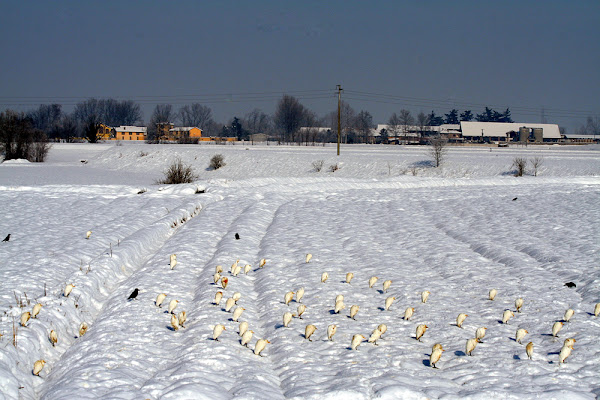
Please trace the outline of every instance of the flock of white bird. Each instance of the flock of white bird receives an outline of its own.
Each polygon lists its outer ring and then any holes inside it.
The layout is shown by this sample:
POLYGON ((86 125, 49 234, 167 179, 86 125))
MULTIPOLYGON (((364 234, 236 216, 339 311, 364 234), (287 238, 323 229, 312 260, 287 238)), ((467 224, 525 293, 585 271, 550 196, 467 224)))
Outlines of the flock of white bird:
MULTIPOLYGON (((249 329, 248 322, 239 320, 246 308, 237 305, 242 296, 240 292, 234 292, 225 302, 224 310, 232 315, 231 319, 239 324, 238 333, 241 345, 248 347, 255 331, 249 329)), ((285 292, 283 301, 288 307, 295 297, 298 304, 296 313, 286 311, 283 315, 283 327, 288 327, 294 317, 301 319, 307 307, 301 302, 305 292, 304 286, 294 291, 285 292)), ((349 348, 355 351, 364 340, 377 346, 377 342, 387 330, 387 326, 381 323, 372 331, 368 339, 363 334, 353 334, 349 348)), ((214 295, 214 304, 220 306, 230 279, 225 276, 222 265, 217 265, 213 277, 213 284, 221 288, 214 295)), ((174 312, 179 302, 177 299, 172 299, 168 304, 167 312, 170 317, 170 324, 173 331, 184 328, 187 317, 186 311, 174 312)), ((479 327, 475 333, 475 337, 468 339, 465 346, 466 355, 471 356, 476 347, 486 335, 487 327, 479 327)), ((575 338, 566 338, 559 353, 558 362, 564 364, 574 348, 575 338)), ((35 319, 42 309, 43 305, 37 302, 31 311, 23 312, 20 319, 21 326, 27 327, 31 318, 35 319)), ((435 369, 445 350, 441 343, 434 343, 430 356, 430 365, 435 369)), ((229 275, 236 277, 243 271, 247 276, 252 270, 251 264, 241 265, 238 258, 230 267, 229 275)), ((556 338, 565 323, 568 323, 574 314, 574 309, 567 309, 562 321, 556 321, 552 328, 552 336, 556 338)), ((337 315, 346 308, 343 294, 338 294, 335 299, 333 310, 337 315)), ((255 344, 253 353, 262 357, 262 352, 270 341, 262 337, 255 344)), ((312 341, 311 337, 318 328, 313 324, 306 324, 304 336, 306 340, 312 341)), ((224 324, 218 324, 213 327, 212 339, 216 341, 226 328, 224 324)), ((415 339, 420 341, 429 327, 425 324, 419 324, 416 328, 415 339)), ((47 361, 42 359, 34 362, 33 375, 39 375, 47 361)), ((333 341, 338 327, 334 324, 327 326, 327 340, 333 341)), ((515 335, 516 342, 520 344, 528 333, 526 329, 518 328, 515 335)), ((415 311, 415 307, 409 307, 404 310, 403 320, 410 321, 415 311)), ((397 297, 390 296, 385 299, 383 310, 389 311, 397 297)), ((503 312, 502 323, 507 324, 514 315, 513 311, 508 309, 503 312)), ((154 304, 161 309, 167 293, 158 293, 154 304)), ((351 305, 348 317, 355 319, 360 309, 360 305, 351 305)), ((47 337, 54 347, 58 341, 58 334, 52 329, 47 337)), ((530 341, 525 347, 527 356, 532 360, 534 351, 534 343, 530 341)), ((456 326, 461 328, 468 315, 461 312, 456 319, 456 326)), ((64 287, 63 296, 68 298, 75 285, 70 283, 64 287)), ((524 304, 524 298, 518 298, 515 302, 516 312, 520 313, 524 304)), ((79 338, 86 333, 88 326, 84 320, 79 326, 79 338)), ((177 254, 171 254, 169 268, 174 269, 177 264, 177 254)), ((431 293, 426 290, 421 293, 421 302, 426 304, 431 293)), ((373 288, 379 279, 376 275, 368 279, 368 287, 373 288)), ((392 284, 392 280, 383 280, 383 293, 387 292, 392 284)), ((494 301, 498 292, 497 289, 490 289, 488 299, 494 301)), ((350 271, 345 278, 345 283, 350 284, 355 275, 350 271)), ((594 310, 594 317, 600 316, 600 303, 596 303, 594 310)), ((324 285, 329 278, 329 274, 323 271, 321 281, 324 285)), ((267 259, 260 259, 259 268, 265 267, 267 259)), ((306 254, 305 263, 311 262, 312 254, 306 254)), ((86 240, 91 236, 91 230, 86 233, 86 240)))

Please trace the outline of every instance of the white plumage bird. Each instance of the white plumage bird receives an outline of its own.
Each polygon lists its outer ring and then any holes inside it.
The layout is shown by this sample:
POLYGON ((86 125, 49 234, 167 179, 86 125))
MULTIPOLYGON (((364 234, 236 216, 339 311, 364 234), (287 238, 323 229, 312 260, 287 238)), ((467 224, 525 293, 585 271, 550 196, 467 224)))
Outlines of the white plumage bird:
POLYGON ((391 296, 387 298, 386 297, 385 304, 385 310, 389 310, 393 303, 396 298, 397 297, 391 296))
POLYGON ((476 338, 478 342, 482 343, 482 339, 485 337, 487 328, 485 327, 481 327, 476 330, 475 338, 476 338))
POLYGON ((323 272, 321 276, 321 282, 324 283, 328 280, 329 276, 327 272, 323 272))
POLYGON ((42 304, 40 303, 38 303, 34 305, 32 310, 31 315, 32 318, 36 318, 39 313, 40 312, 42 308, 42 304))
POLYGON ((522 341, 528 333, 528 331, 522 328, 518 328, 515 335, 516 342, 520 344, 522 343, 522 341))
POLYGON ((174 299, 170 301, 168 307, 168 313, 173 313, 174 310, 177 306, 179 301, 175 299, 174 299))
POLYGON ((68 297, 69 295, 72 291, 75 286, 74 284, 67 284, 64 290, 64 297, 68 297))
POLYGON ((386 293, 387 293, 387 291, 390 287, 392 283, 392 281, 390 280, 385 280, 383 283, 383 292, 386 293))
POLYGON ((346 274, 346 283, 350 284, 352 279, 353 279, 354 275, 352 272, 350 272, 346 274))
POLYGON ((333 324, 332 324, 328 326, 327 331, 328 340, 331 341, 333 341, 333 337, 335 334, 337 330, 337 326, 333 324))
POLYGON ((310 324, 305 327, 305 339, 312 341, 310 338, 317 329, 318 328, 314 325, 310 324))
POLYGON ((284 296, 284 302, 287 306, 291 302, 293 298, 295 293, 291 291, 288 291, 284 296))
POLYGON ((413 316, 415 310, 413 307, 410 307, 406 308, 403 318, 403 319, 407 321, 413 316))
POLYGON ((299 304, 297 308, 297 314, 298 318, 302 319, 302 315, 305 311, 306 310, 306 306, 303 304, 299 304))
POLYGON ((173 269, 174 269, 177 264, 177 258, 176 254, 171 254, 170 257, 170 268, 173 269))
POLYGON ((379 278, 376 276, 372 276, 369 280, 368 285, 369 283, 369 288, 372 288, 375 284, 379 278))
POLYGON ((254 331, 250 330, 246 330, 242 335, 241 342, 242 345, 248 347, 248 343, 249 343, 253 335, 254 331))
POLYGON ((460 328, 462 328, 462 325, 467 317, 468 317, 468 314, 462 313, 460 313, 457 317, 456 321, 456 325, 460 328))
POLYGON ((289 323, 290 323, 294 315, 290 312, 285 312, 283 315, 283 326, 285 327, 289 327, 289 323))
POLYGON ((446 350, 444 349, 443 349, 442 345, 438 343, 437 343, 433 346, 432 351, 430 357, 430 364, 433 368, 437 368, 435 363, 439 362, 443 352, 446 350))
POLYGON ((351 349, 353 350, 357 350, 359 345, 360 345, 365 338, 364 336, 359 334, 355 334, 352 338, 351 343, 351 349))
POLYGON ((522 306, 523 308, 524 300, 521 298, 517 298, 515 301, 515 303, 516 311, 520 313, 521 311, 522 306))
POLYGON ((299 303, 301 303, 301 299, 303 298, 305 291, 304 287, 300 287, 302 288, 297 289, 296 294, 296 301, 299 303))
POLYGON ((240 338, 248 329, 248 325, 249 326, 247 321, 243 321, 239 323, 239 334, 240 338))
POLYGON ((467 340, 466 345, 466 354, 470 356, 472 356, 472 353, 476 347, 477 343, 477 339, 473 338, 471 338, 467 340))
POLYGON ((223 297, 223 292, 221 291, 217 291, 215 294, 214 302, 216 306, 220 305, 220 303, 223 297))
POLYGON ((225 329, 226 331, 226 327, 222 324, 217 324, 213 329, 213 340, 218 341, 218 338, 225 329))
POLYGON ((420 341, 421 338, 425 333, 428 327, 428 326, 424 324, 421 324, 416 327, 416 340, 420 341))
POLYGON ((257 355, 262 356, 261 352, 263 351, 268 343, 270 343, 270 341, 265 339, 259 339, 256 344, 255 347, 254 354, 257 355))
POLYGON ((495 298, 498 292, 497 289, 491 289, 489 292, 489 300, 493 301, 495 298))
POLYGON ((350 309, 350 318, 354 319, 358 312, 360 307, 357 305, 352 305, 350 309))
POLYGON ((80 325, 78 333, 79 333, 79 337, 83 336, 86 333, 88 328, 88 324, 85 321, 80 324, 80 325))
POLYGON ((308 253, 307 255, 306 253, 305 262, 308 263, 309 263, 312 258, 312 254, 308 253))
POLYGON ((160 308, 163 302, 167 296, 167 294, 165 293, 159 293, 155 301, 155 305, 160 308))
POLYGON ((35 361, 33 369, 33 375, 39 376, 39 374, 42 370, 46 362, 44 359, 35 361))
POLYGON ((430 291, 426 290, 421 293, 421 299, 422 303, 426 303, 429 297, 430 293, 430 291))
POLYGON ((559 333, 563 326, 563 323, 559 321, 558 321, 554 323, 552 329, 552 336, 557 337, 558 337, 558 333, 559 333))
POLYGON ((502 323, 507 324, 508 324, 508 322, 514 315, 514 313, 513 312, 509 310, 505 310, 503 313, 502 319, 502 323))
POLYGON ((568 323, 574 314, 574 310, 572 309, 567 309, 565 312, 563 320, 568 323))
POLYGON ((232 320, 235 322, 237 322, 239 318, 242 314, 245 309, 246 308, 241 307, 237 307, 234 311, 233 313, 232 320))

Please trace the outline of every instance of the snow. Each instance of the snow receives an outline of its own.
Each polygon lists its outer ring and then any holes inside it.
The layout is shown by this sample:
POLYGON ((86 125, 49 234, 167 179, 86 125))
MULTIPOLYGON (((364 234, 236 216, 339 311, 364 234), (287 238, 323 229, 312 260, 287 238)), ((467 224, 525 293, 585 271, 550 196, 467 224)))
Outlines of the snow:
POLYGON ((593 316, 594 305, 600 301, 600 150, 599 146, 459 147, 450 149, 442 168, 432 168, 425 148, 416 146, 343 146, 339 159, 333 146, 221 145, 153 145, 134 143, 112 144, 54 144, 47 163, 0 163, 0 235, 12 237, 0 245, 0 399, 185 399, 418 399, 499 398, 592 399, 600 395, 599 337, 600 320, 593 316), (158 185, 154 183, 176 157, 193 167, 199 179, 191 185, 158 185), (248 348, 241 346, 237 326, 223 304, 236 291, 242 295, 238 303, 254 335, 248 348), (544 157, 538 176, 512 177, 512 160, 516 157, 544 157), (282 317, 286 311, 296 312, 297 301, 284 305, 284 293, 304 287, 305 313, 283 328, 282 317), (389 327, 377 346, 365 341, 353 352, 349 342, 355 333, 367 337, 382 322, 389 327), (172 299, 180 300, 174 312, 187 311, 186 326, 174 332, 165 306, 172 299), (470 356, 465 355, 465 344, 479 326, 487 326, 487 335, 470 356), (558 353, 566 337, 576 338, 575 348, 565 364, 558 365, 558 353), (571 307, 576 313, 555 339, 550 335, 552 326, 571 307), (522 296, 524 309, 506 324, 499 323, 504 309, 515 310, 514 301, 522 296), (39 315, 20 328, 19 316, 38 302, 44 304, 39 315), (433 343, 441 343, 446 350, 434 370, 428 363, 433 343), (222 265, 229 284, 225 290, 212 282, 216 265, 222 265), (236 261, 253 266, 248 275, 231 276, 230 265, 236 261), (226 166, 216 171, 208 168, 210 157, 223 153, 226 166), (333 313, 335 295, 344 294, 346 307, 340 314, 333 313), (269 339, 262 358, 252 353, 257 339, 269 339), (212 328, 220 322, 227 327, 217 342, 212 339, 212 328), (33 363, 40 358, 47 362, 39 377, 32 375, 33 363), (306 324, 318 326, 311 343, 303 337, 306 324), (529 330, 521 346, 513 340, 518 327, 529 330), (415 338, 415 327, 423 323, 429 328, 419 343, 415 338), (168 293, 162 309, 155 306, 154 300, 160 292, 168 293), (327 325, 339 326, 333 342, 327 340, 327 325), (534 343, 533 361, 527 358, 524 347, 530 341, 534 343), (458 313, 468 314, 462 329, 454 325, 458 313), (220 307, 212 304, 217 289, 225 293, 220 307), (86 335, 79 337, 78 328, 82 320, 90 324, 86 335), (402 319, 406 307, 416 307, 413 319, 402 319), (389 311, 382 310, 387 296, 397 297, 389 311), (352 304, 361 306, 355 321, 348 316, 352 304), (47 336, 53 328, 59 335, 54 348, 47 336), (76 285, 69 297, 62 296, 67 283, 76 285), (169 255, 177 253, 177 266, 170 270, 169 255), (388 293, 383 293, 382 284, 387 278, 393 281, 388 293), (371 290, 366 282, 374 274, 380 278, 371 290), (495 301, 486 299, 491 288, 499 289, 495 301), (421 303, 420 292, 430 290, 428 303, 421 303), (316 173, 312 163, 323 159, 323 169, 316 173), (135 287, 141 291, 135 300, 126 300, 135 287), (344 283, 347 271, 355 273, 351 284, 344 283), (319 281, 324 271, 330 273, 328 282, 319 281), (578 285, 573 290, 563 285, 570 280, 578 285), (17 346, 13 346, 13 325, 17 330, 17 346))

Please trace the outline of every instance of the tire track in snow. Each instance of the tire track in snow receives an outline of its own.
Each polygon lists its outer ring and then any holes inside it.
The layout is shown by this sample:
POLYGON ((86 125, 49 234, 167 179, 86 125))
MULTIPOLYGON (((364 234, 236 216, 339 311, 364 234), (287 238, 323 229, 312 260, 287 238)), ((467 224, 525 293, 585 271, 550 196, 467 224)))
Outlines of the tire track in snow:
MULTIPOLYGON (((68 299, 60 299, 60 306, 71 307, 64 314, 70 321, 64 331, 59 331, 60 344, 56 349, 48 348, 46 335, 39 337, 39 341, 44 347, 42 353, 46 353, 44 357, 48 362, 46 369, 47 376, 41 385, 37 382, 36 392, 42 397, 55 398, 75 393, 82 389, 81 398, 85 398, 90 395, 86 391, 90 386, 83 382, 79 388, 69 387, 63 383, 74 381, 77 374, 86 376, 84 380, 88 380, 90 375, 85 375, 86 352, 94 350, 95 342, 100 337, 107 336, 104 332, 96 333, 95 324, 108 319, 117 333, 122 327, 117 320, 105 316, 107 305, 116 300, 111 295, 131 290, 126 286, 131 279, 131 275, 135 274, 178 230, 175 225, 181 226, 200 211, 202 207, 201 203, 186 199, 164 217, 140 229, 124 239, 119 247, 113 250, 112 258, 108 256, 99 260, 89 274, 81 274, 75 280, 76 288, 68 299), (78 340, 73 340, 78 336, 76 332, 81 321, 86 321, 90 327, 87 335, 78 340), (73 300, 78 295, 75 308, 73 300), (73 368, 77 368, 73 364, 80 368, 76 373, 73 368), (74 357, 78 362, 73 362, 74 357)), ((128 293, 123 295, 123 299, 127 298, 128 293)), ((207 202, 214 200, 209 198, 207 202)))

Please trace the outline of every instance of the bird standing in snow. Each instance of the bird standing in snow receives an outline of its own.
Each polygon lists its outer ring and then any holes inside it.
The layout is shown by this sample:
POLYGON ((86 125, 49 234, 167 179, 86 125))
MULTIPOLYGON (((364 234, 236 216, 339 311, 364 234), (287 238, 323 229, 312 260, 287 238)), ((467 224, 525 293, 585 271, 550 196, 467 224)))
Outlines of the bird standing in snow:
POLYGON ((519 328, 516 332, 515 338, 517 343, 521 344, 522 341, 526 335, 527 335, 528 331, 522 328, 519 328))
POLYGON ((430 364, 433 368, 437 368, 436 364, 440 359, 442 355, 443 351, 445 351, 445 349, 443 349, 442 345, 438 343, 437 343, 433 346, 432 351, 430 357, 430 364))
POLYGON ((306 310, 306 306, 303 304, 299 304, 297 308, 297 312, 298 318, 302 319, 302 315, 305 311, 306 310))
POLYGON ((568 346, 563 346, 559 354, 559 364, 561 363, 565 363, 567 358, 569 357, 573 349, 573 348, 572 344, 571 346, 566 345, 568 346))
POLYGON ((74 284, 67 284, 65 288, 63 293, 64 297, 68 297, 71 292, 75 286, 74 284))
POLYGON ((377 276, 373 276, 369 279, 368 284, 369 284, 369 288, 372 288, 379 278, 377 276))
POLYGON ((397 297, 391 296, 387 298, 386 297, 385 304, 385 310, 389 310, 389 309, 396 298, 397 297))
POLYGON ((236 268, 238 267, 239 263, 240 260, 238 259, 231 265, 230 269, 230 273, 233 273, 236 268))
POLYGON ((173 269, 174 269, 177 264, 177 259, 176 254, 171 254, 170 257, 170 268, 173 269))
POLYGON ((38 303, 33 306, 33 307, 31 315, 32 318, 36 318, 39 313, 40 312, 42 308, 42 304, 40 303, 38 303))
POLYGON ((407 308, 406 308, 403 319, 407 321, 413 316, 415 310, 413 307, 409 307, 407 308))
POLYGON ((39 374, 42 370, 46 362, 44 359, 35 361, 33 369, 33 375, 39 376, 39 374))
POLYGON ((596 304, 594 308, 594 316, 597 317, 600 315, 600 303, 596 303, 596 304))
POLYGON ((213 281, 215 285, 219 282, 221 278, 221 274, 219 272, 215 272, 215 274, 213 276, 213 281))
POLYGON ((174 314, 172 314, 171 317, 171 325, 173 330, 176 331, 179 329, 179 322, 177 316, 174 314))
POLYGON ((167 296, 167 294, 165 293, 159 293, 155 301, 155 305, 160 308, 163 302, 167 296))
POLYGON ((9 234, 1 241, 4 242, 8 242, 10 239, 11 234, 9 234))
POLYGON ((139 289, 137 288, 136 287, 130 295, 129 294, 128 301, 131 300, 135 299, 139 293, 139 289))
POLYGON ((341 300, 337 301, 334 308, 334 312, 338 314, 340 313, 340 311, 346 307, 343 301, 344 300, 341 300))
POLYGON ((217 265, 215 268, 215 274, 219 274, 223 272, 223 268, 222 265, 217 265))
POLYGON ((502 317, 502 323, 507 324, 508 324, 508 322, 514 315, 514 313, 513 312, 509 310, 505 310, 502 317))
POLYGON ((362 342, 365 338, 364 336, 359 334, 355 334, 352 338, 351 343, 351 349, 353 350, 357 350, 358 347, 362 342))
POLYGON ((270 343, 271 342, 265 339, 259 339, 256 344, 255 347, 254 354, 257 355, 262 356, 261 352, 262 352, 268 343, 270 343))
POLYGON ((222 324, 218 324, 214 326, 213 331, 213 339, 214 341, 218 341, 218 338, 225 329, 226 331, 226 327, 222 324))
POLYGON ((181 311, 178 315, 178 321, 179 325, 183 328, 185 328, 185 326, 184 325, 187 319, 187 315, 186 311, 181 311))
POLYGON ((86 232, 86 239, 89 239, 91 237, 92 231, 90 230, 86 232))
POLYGON ((425 333, 428 327, 424 324, 421 324, 417 326, 416 331, 416 340, 420 341, 421 338, 425 333))
POLYGON ((58 340, 57 334, 55 330, 51 330, 49 334, 49 339, 52 344, 53 348, 54 347, 58 340))
POLYGON ((328 280, 329 276, 327 272, 323 272, 321 276, 321 282, 324 283, 328 280))
POLYGON ((333 324, 332 324, 328 326, 327 331, 328 340, 331 341, 333 341, 333 337, 335 334, 337 330, 337 326, 333 324))
POLYGON ((569 309, 565 311, 564 317, 563 319, 565 322, 569 322, 571 318, 574 314, 574 310, 573 309, 569 309))
POLYGON ((346 283, 350 284, 352 279, 353 279, 354 275, 352 272, 350 272, 346 274, 346 283))
POLYGON ((521 298, 519 298, 515 300, 515 303, 516 311, 520 313, 521 311, 521 309, 524 303, 524 300, 521 298))
POLYGON ((231 298, 228 298, 225 305, 225 311, 229 313, 235 304, 235 299, 231 298))
POLYGON ((390 286, 391 286, 392 282, 391 280, 385 280, 383 283, 383 292, 386 293, 390 286))
POLYGON ((80 324, 80 325, 78 333, 79 333, 79 337, 83 336, 86 333, 88 328, 88 324, 85 321, 80 324))
POLYGON ((308 253, 305 258, 306 263, 309 263, 312 258, 312 254, 308 253))
POLYGON ((554 323, 552 329, 552 336, 557 337, 559 332, 562 328, 563 327, 563 323, 559 321, 558 321, 554 323))
POLYGON ((246 308, 241 307, 237 307, 234 311, 233 313, 232 320, 235 322, 237 322, 239 318, 242 314, 245 309, 246 308))
POLYGON ((168 306, 168 313, 173 313, 173 311, 177 306, 179 301, 175 299, 174 299, 172 300, 171 300, 168 306))
POLYGON ((474 338, 470 338, 472 339, 468 339, 466 343, 466 354, 470 356, 472 355, 471 353, 475 348, 477 344, 477 340, 474 338))
POLYGON ((222 279, 221 277, 221 285, 223 289, 227 289, 226 288, 228 284, 228 279, 227 277, 223 277, 222 279))
POLYGON ((241 298, 241 293, 239 292, 234 292, 234 294, 232 296, 233 300, 234 298, 235 304, 237 304, 237 303, 241 298))
POLYGON ((534 350, 534 346, 533 342, 529 342, 526 346, 526 353, 529 359, 532 360, 532 358, 534 350))
POLYGON ((244 274, 246 274, 246 275, 250 272, 251 268, 251 265, 250 264, 246 264, 244 267, 244 274))
POLYGON ((241 342, 242 345, 248 347, 248 343, 249 343, 253 335, 254 331, 250 330, 246 330, 242 335, 241 342))
POLYGON ((284 302, 287 306, 291 302, 293 298, 295 293, 291 291, 288 291, 284 296, 284 302))
POLYGON ((304 287, 300 287, 302 288, 297 289, 296 294, 296 302, 301 303, 301 299, 303 298, 305 291, 304 287))
POLYGON ((482 340, 485 337, 487 328, 485 327, 481 327, 476 330, 476 334, 475 337, 479 343, 483 343, 482 340))
POLYGON ((456 323, 456 325, 460 328, 462 328, 462 325, 468 315, 469 314, 461 313, 457 316, 456 323))
POLYGON ((283 316, 283 325, 284 327, 288 327, 294 315, 290 312, 285 312, 283 316))
POLYGON ((377 345, 377 339, 378 341, 381 337, 382 333, 378 328, 374 329, 371 335, 368 340, 369 343, 374 343, 372 344, 377 345))
POLYGON ((431 292, 426 290, 421 293, 421 299, 422 303, 426 303, 431 292))
POLYGON ((240 337, 247 331, 248 327, 248 323, 247 321, 243 321, 239 323, 239 330, 238 332, 240 337))
POLYGON ((496 296, 498 291, 496 290, 498 289, 491 289, 489 292, 489 300, 493 301, 494 300, 496 296))
POLYGON ((232 275, 236 278, 241 271, 242 269, 242 266, 238 264, 238 265, 235 266, 232 272, 232 275))
POLYGON ((263 268, 264 267, 266 263, 266 259, 264 258, 260 260, 259 264, 259 268, 263 268))
POLYGON ((381 332, 382 336, 387 330, 387 325, 385 324, 382 324, 378 325, 377 329, 381 332))
POLYGON ((221 291, 217 291, 219 292, 216 292, 214 300, 214 304, 218 306, 219 304, 220 306, 220 301, 221 301, 223 297, 223 292, 221 291))
POLYGON ((20 322, 21 326, 26 327, 26 325, 30 318, 31 314, 31 313, 27 311, 22 313, 20 318, 20 322))
POLYGON ((335 303, 336 303, 340 301, 343 301, 344 300, 344 296, 342 294, 338 294, 337 296, 336 294, 335 303))
POLYGON ((305 327, 305 339, 312 341, 310 338, 317 329, 318 328, 314 325, 310 324, 305 327))
POLYGON ((355 317, 357 314, 359 310, 359 306, 357 305, 352 305, 350 309, 350 318, 355 319, 355 317))

